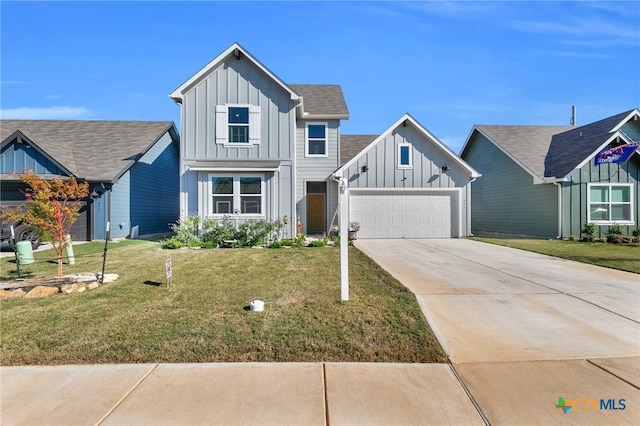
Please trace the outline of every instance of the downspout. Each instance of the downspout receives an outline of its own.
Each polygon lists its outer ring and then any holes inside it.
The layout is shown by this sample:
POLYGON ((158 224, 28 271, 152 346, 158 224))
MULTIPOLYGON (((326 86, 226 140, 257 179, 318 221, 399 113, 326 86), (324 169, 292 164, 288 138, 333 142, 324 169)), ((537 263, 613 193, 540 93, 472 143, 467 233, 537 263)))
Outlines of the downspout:
POLYGON ((466 217, 467 227, 466 231, 468 237, 472 237, 473 235, 471 229, 471 205, 472 207, 471 198, 471 184, 478 178, 475 177, 471 178, 467 186, 466 203, 466 217))
POLYGON ((556 181, 552 183, 557 186, 558 190, 558 234, 555 239, 562 239, 563 230, 562 223, 562 183, 556 181))

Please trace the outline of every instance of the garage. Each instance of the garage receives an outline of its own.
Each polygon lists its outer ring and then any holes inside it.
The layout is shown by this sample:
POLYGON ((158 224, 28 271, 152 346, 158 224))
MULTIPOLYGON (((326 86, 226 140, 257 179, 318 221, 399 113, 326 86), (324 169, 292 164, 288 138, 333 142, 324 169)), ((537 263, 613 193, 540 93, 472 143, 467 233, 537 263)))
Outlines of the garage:
POLYGON ((371 238, 446 238, 459 237, 459 193, 458 189, 432 190, 401 190, 381 189, 359 190, 355 189, 350 191, 349 198, 350 221, 360 223, 360 228, 356 237, 364 239, 371 238))

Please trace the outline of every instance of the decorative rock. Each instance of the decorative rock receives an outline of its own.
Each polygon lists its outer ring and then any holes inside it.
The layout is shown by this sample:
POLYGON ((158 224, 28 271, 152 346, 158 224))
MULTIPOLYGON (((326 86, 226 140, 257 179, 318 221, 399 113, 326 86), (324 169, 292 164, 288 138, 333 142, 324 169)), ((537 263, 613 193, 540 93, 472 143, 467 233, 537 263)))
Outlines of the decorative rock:
POLYGON ((73 291, 73 285, 71 284, 64 284, 60 286, 60 288, 61 292, 65 294, 71 294, 73 291))
POLYGON ((99 287, 99 283, 94 281, 95 282, 88 283, 87 285, 87 289, 92 290, 99 287))
POLYGON ((118 279, 120 275, 116 274, 105 274, 102 283, 110 283, 118 279))
POLYGON ((73 284, 72 285, 72 289, 74 293, 80 293, 84 292, 87 288, 87 284, 83 282, 77 282, 73 284))
POLYGON ((58 287, 36 286, 23 297, 26 298, 36 298, 49 297, 53 296, 59 292, 58 287))
POLYGON ((22 289, 17 289, 9 291, 2 289, 0 289, 0 298, 3 299, 8 299, 21 298, 25 296, 26 292, 22 289))
POLYGON ((98 277, 94 274, 78 274, 74 275, 68 275, 64 277, 66 278, 70 278, 75 282, 91 282, 96 280, 97 278, 98 277))

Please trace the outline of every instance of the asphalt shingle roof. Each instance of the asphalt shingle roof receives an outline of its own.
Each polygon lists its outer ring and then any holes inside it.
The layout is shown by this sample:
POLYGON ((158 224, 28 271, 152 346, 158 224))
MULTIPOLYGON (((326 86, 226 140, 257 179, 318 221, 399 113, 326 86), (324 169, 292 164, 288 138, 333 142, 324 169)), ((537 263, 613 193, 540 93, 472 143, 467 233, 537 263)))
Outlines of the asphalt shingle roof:
POLYGON ((313 115, 326 115, 335 116, 343 118, 348 118, 349 114, 341 87, 338 85, 319 85, 297 84, 288 85, 303 98, 303 106, 304 112, 313 115))
POLYGON ((43 120, 0 120, 0 138, 3 145, 11 141, 6 139, 19 131, 48 155, 78 178, 91 181, 114 182, 167 131, 173 127, 172 121, 89 121, 43 120))
POLYGON ((545 160, 553 135, 572 129, 574 127, 568 126, 525 126, 503 125, 478 125, 475 127, 487 136, 509 154, 537 176, 541 178, 545 177, 545 160))
POLYGON ((365 148, 379 136, 376 135, 341 135, 340 140, 340 160, 341 166, 345 164, 353 158, 365 148))

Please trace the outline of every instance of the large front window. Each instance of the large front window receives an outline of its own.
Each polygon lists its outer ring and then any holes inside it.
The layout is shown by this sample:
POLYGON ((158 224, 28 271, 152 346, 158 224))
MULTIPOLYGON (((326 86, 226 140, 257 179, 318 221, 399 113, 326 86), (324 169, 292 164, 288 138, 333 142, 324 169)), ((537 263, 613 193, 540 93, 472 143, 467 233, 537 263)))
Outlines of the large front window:
POLYGON ((588 221, 603 224, 611 224, 615 223, 624 224, 633 224, 632 206, 633 188, 632 184, 589 184, 589 196, 588 221))
POLYGON ((261 215, 263 210, 263 180, 261 176, 250 176, 231 175, 227 176, 211 176, 212 207, 211 213, 215 215, 239 214, 254 215, 261 215))

